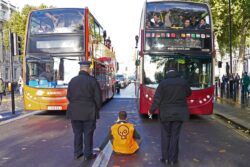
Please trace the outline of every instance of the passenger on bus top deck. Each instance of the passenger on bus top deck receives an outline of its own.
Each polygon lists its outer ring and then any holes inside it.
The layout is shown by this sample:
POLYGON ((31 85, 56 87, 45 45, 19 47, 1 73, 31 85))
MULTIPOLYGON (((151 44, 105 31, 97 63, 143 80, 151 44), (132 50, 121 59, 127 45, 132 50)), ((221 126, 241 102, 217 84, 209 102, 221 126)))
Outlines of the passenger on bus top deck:
POLYGON ((184 29, 192 29, 193 28, 190 23, 190 20, 188 19, 186 19, 184 25, 184 29))
POLYGON ((154 12, 153 17, 150 21, 151 27, 162 27, 164 25, 162 21, 160 19, 160 13, 155 13, 154 12))
POLYGON ((64 27, 64 18, 63 20, 62 16, 57 16, 53 15, 48 12, 44 14, 46 15, 44 16, 46 16, 51 19, 54 25, 54 28, 59 27, 64 27))
POLYGON ((172 22, 170 18, 171 18, 171 12, 170 11, 166 11, 168 12, 166 13, 164 21, 165 21, 165 27, 171 27, 172 26, 172 22))
POLYGON ((178 24, 179 27, 184 27, 184 23, 185 19, 183 15, 179 15, 179 19, 178 24))
POLYGON ((209 25, 207 24, 205 19, 203 17, 200 21, 200 22, 197 26, 196 28, 199 29, 205 29, 209 28, 209 25))

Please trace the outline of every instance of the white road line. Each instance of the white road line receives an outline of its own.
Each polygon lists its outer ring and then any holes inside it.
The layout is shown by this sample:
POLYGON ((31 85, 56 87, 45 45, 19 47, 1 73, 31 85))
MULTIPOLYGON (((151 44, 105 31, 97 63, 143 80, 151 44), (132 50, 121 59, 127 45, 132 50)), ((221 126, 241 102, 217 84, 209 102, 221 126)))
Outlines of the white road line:
POLYGON ((93 164, 92 167, 105 167, 107 166, 110 159, 111 155, 113 151, 112 149, 112 145, 110 141, 108 143, 103 150, 104 151, 101 151, 93 164))
POLYGON ((44 112, 44 110, 37 110, 39 111, 34 111, 27 114, 24 114, 20 116, 14 117, 16 118, 9 119, 5 121, 0 122, 0 126, 11 122, 16 120, 20 119, 33 115, 38 114, 44 112))

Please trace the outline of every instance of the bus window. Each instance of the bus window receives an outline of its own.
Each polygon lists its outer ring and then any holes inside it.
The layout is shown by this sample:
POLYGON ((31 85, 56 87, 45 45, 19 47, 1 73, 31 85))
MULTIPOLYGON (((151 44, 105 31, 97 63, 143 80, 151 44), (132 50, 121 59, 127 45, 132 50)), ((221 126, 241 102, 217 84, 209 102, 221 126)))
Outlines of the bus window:
POLYGON ((55 33, 59 33, 82 32, 79 30, 83 30, 84 16, 83 10, 61 9, 52 10, 48 9, 49 10, 36 11, 32 13, 30 18, 29 33, 32 34, 42 34, 55 33))
POLYGON ((79 68, 64 68, 67 67, 78 67, 79 58, 77 57, 46 57, 30 56, 26 58, 27 64, 27 74, 26 72, 27 78, 27 85, 32 86, 30 87, 47 88, 60 88, 67 87, 67 85, 71 78, 77 75, 79 71, 79 68))
POLYGON ((173 68, 177 69, 180 75, 184 78, 188 80, 193 90, 194 89, 200 89, 208 87, 212 85, 212 79, 208 76, 211 76, 211 58, 203 56, 184 56, 178 55, 180 56, 172 55, 145 55, 144 58, 144 67, 148 67, 144 69, 143 74, 144 82, 147 86, 151 87, 156 88, 161 81, 166 78, 166 73, 168 68, 173 68))
POLYGON ((145 23, 146 28, 185 28, 184 24, 185 20, 189 20, 191 25, 189 26, 192 28, 196 28, 199 24, 201 19, 205 19, 207 24, 210 24, 210 19, 208 16, 209 11, 208 10, 207 6, 202 4, 189 3, 173 2, 168 2, 164 3, 164 2, 159 3, 155 2, 156 3, 148 3, 146 8, 147 11, 145 23), (159 25, 157 26, 154 25, 159 25))

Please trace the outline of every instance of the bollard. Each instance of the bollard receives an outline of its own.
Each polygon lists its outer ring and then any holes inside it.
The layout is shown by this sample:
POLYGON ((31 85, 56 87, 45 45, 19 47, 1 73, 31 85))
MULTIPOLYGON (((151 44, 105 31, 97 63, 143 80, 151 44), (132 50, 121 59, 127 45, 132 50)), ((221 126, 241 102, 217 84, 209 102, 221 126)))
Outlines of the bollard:
POLYGON ((221 83, 220 96, 222 98, 223 98, 224 90, 224 83, 221 83))
POLYGON ((233 87, 233 99, 236 103, 237 90, 236 86, 237 88, 237 83, 234 82, 233 87))
POLYGON ((230 80, 229 83, 229 90, 230 98, 233 99, 233 82, 234 84, 233 80, 230 80))
POLYGON ((242 85, 241 90, 241 104, 244 104, 245 98, 245 96, 244 93, 245 95, 244 91, 245 93, 244 89, 244 85, 242 85))
POLYGON ((216 81, 215 86, 215 94, 217 98, 218 96, 218 83, 216 81))
POLYGON ((229 91, 230 91, 229 87, 229 83, 227 83, 226 92, 227 97, 228 99, 230 95, 229 91))

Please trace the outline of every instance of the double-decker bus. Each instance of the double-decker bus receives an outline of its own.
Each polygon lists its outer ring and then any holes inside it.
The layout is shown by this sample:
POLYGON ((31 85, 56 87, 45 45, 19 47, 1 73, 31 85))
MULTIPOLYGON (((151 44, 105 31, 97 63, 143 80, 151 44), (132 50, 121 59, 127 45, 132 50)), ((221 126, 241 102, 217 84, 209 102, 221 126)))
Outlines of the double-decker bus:
POLYGON ((213 110, 214 84, 213 77, 214 51, 213 36, 212 21, 210 8, 207 4, 181 1, 151 1, 147 0, 142 11, 141 18, 139 40, 139 49, 136 64, 137 77, 136 88, 136 92, 138 99, 138 108, 140 114, 147 114, 153 100, 155 91, 158 85, 165 77, 168 68, 176 68, 182 77, 189 81, 192 91, 192 95, 187 100, 189 110, 191 114, 204 115, 212 114, 213 110))
POLYGON ((110 45, 106 45, 106 32, 90 12, 87 8, 53 8, 51 9, 47 9, 32 11, 29 16, 27 25, 23 66, 24 92, 24 102, 25 110, 66 110, 68 102, 66 96, 68 84, 72 77, 78 75, 79 69, 79 61, 86 60, 91 61, 91 73, 98 81, 102 91, 103 101, 113 97, 115 90, 115 84, 116 62, 115 53, 110 45))

